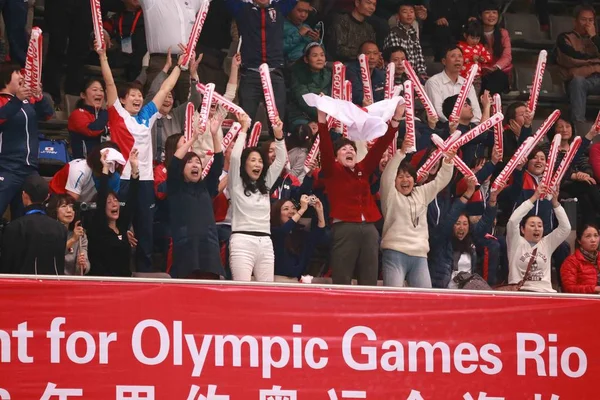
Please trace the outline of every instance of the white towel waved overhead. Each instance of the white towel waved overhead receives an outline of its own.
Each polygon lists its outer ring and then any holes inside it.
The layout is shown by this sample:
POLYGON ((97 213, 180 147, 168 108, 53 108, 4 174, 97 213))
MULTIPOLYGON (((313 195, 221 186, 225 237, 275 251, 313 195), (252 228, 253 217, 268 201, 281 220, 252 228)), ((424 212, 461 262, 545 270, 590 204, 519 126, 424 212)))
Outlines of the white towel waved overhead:
POLYGON ((111 148, 107 148, 107 151, 105 150, 102 151, 107 153, 106 158, 107 163, 109 167, 110 172, 113 173, 115 172, 115 163, 117 163, 121 165, 125 165, 126 164, 126 160, 125 159, 121 153, 115 149, 111 148))
POLYGON ((334 99, 328 96, 321 96, 311 93, 303 95, 303 98, 308 105, 316 108, 341 122, 348 127, 348 138, 355 141, 369 141, 383 136, 387 130, 387 123, 393 116, 398 104, 404 104, 404 99, 401 97, 395 97, 391 99, 383 100, 366 107, 367 112, 350 102, 342 100, 334 99))

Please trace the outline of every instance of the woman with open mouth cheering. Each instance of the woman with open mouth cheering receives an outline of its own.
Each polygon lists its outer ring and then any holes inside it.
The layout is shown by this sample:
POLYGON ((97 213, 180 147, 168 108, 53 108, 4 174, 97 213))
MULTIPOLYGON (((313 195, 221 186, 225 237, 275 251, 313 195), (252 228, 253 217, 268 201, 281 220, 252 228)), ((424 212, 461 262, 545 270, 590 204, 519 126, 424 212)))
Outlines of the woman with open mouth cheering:
POLYGON ((226 274, 221 264, 219 242, 212 204, 212 198, 217 195, 218 191, 219 178, 223 168, 224 161, 221 142, 218 137, 218 132, 222 122, 222 118, 213 118, 210 123, 210 128, 213 139, 215 152, 212 166, 206 177, 202 179, 203 166, 199 155, 188 151, 198 137, 201 132, 196 131, 191 140, 187 141, 184 145, 177 149, 168 166, 167 183, 170 231, 173 236, 173 263, 169 273, 174 278, 218 279, 226 274))
POLYGON ((551 257, 556 248, 568 237, 571 227, 569 220, 565 211, 558 201, 558 194, 555 189, 551 190, 552 200, 552 206, 559 223, 558 227, 544 237, 544 223, 540 217, 535 215, 527 215, 546 190, 545 185, 540 184, 531 198, 523 203, 514 211, 507 224, 507 243, 509 263, 509 284, 516 284, 522 287, 522 290, 537 292, 554 292, 551 281, 551 257))
POLYGON ((238 120, 243 125, 232 151, 228 179, 228 187, 231 198, 232 216, 232 233, 230 241, 230 264, 233 280, 242 281, 250 281, 253 274, 257 281, 270 282, 274 281, 274 252, 271 238, 270 215, 271 208, 269 194, 271 186, 275 183, 284 167, 287 159, 287 154, 283 134, 283 123, 279 120, 273 127, 275 139, 275 159, 272 165, 268 166, 268 159, 257 146, 244 149, 248 129, 250 125, 250 118, 245 114, 238 114, 238 120))

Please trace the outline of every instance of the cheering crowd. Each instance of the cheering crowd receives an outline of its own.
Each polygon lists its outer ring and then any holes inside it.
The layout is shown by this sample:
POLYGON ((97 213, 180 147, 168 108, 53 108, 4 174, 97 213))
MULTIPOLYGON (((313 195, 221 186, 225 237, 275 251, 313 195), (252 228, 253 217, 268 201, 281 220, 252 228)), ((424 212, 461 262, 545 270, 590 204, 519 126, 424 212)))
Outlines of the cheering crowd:
MULTIPOLYGON (((500 96, 510 90, 512 78, 511 42, 501 23, 501 4, 494 1, 417 1, 353 0, 348 12, 334 13, 319 1, 288 0, 189 0, 185 2, 150 0, 100 1, 104 24, 99 28, 93 7, 64 8, 87 21, 68 22, 87 27, 90 40, 69 40, 67 58, 66 93, 80 97, 67 122, 73 159, 48 180, 38 175, 38 120, 52 118, 53 109, 64 107, 59 86, 60 70, 54 63, 43 76, 44 89, 24 83, 28 71, 14 35, 10 50, 12 62, 0 64, 0 213, 11 210, 11 221, 3 228, 0 268, 2 273, 111 276, 167 276, 175 278, 273 282, 310 282, 311 276, 330 276, 334 284, 401 286, 426 288, 487 289, 600 294, 599 230, 600 208, 600 144, 594 142, 600 131, 600 120, 583 132, 587 94, 600 89, 600 41, 595 28, 596 11, 590 6, 576 7, 574 30, 558 36, 555 58, 571 95, 571 112, 554 111, 537 130, 532 126, 537 108, 536 79, 529 101, 500 104, 500 96), (444 71, 428 77, 420 36, 425 29, 435 38, 434 52, 444 71), (91 43, 102 77, 84 77, 80 52, 89 53, 91 43), (560 200, 578 198, 578 215, 569 218, 560 200), (256 124, 260 102, 265 104, 269 127, 256 124), (115 82, 114 65, 125 66, 126 82, 115 82), (574 222, 578 225, 574 249, 567 242, 574 222), (230 47, 229 58, 220 50, 230 47)), ((52 42, 65 34, 56 26, 58 9, 46 14, 50 44, 46 61, 55 63, 60 46, 52 42)), ((546 66, 544 51, 537 68, 546 66)))

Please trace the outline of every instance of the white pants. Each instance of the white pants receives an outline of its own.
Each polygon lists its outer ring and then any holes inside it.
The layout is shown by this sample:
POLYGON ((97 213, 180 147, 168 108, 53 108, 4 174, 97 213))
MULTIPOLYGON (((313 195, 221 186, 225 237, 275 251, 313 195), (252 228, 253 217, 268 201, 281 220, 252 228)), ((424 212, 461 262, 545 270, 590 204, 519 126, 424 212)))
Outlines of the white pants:
POLYGON ((274 282, 274 256, 273 245, 270 237, 266 236, 255 236, 237 233, 233 233, 230 239, 230 267, 234 281, 250 281, 253 274, 256 281, 265 282, 274 282))

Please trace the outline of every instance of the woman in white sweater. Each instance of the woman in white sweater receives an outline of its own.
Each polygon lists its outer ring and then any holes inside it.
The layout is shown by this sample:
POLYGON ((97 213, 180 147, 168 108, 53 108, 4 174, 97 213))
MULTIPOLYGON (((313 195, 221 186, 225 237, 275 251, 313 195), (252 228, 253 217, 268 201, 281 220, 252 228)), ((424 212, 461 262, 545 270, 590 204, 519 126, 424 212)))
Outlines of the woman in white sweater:
POLYGON ((406 151, 412 144, 405 140, 400 150, 387 165, 382 175, 380 192, 382 212, 384 220, 381 248, 382 254, 383 284, 387 286, 402 287, 406 278, 410 287, 431 288, 431 279, 429 273, 427 261, 427 255, 429 251, 427 217, 426 213, 428 205, 444 187, 448 185, 451 179, 453 170, 453 159, 455 152, 447 154, 440 170, 434 180, 422 186, 415 187, 416 177, 416 170, 408 163, 403 161, 406 155, 406 151))
POLYGON ((545 186, 540 184, 534 194, 529 200, 522 203, 513 213, 507 224, 507 247, 509 263, 509 284, 518 284, 524 280, 521 290, 537 292, 554 292, 551 281, 551 264, 552 254, 561 243, 566 240, 571 230, 571 226, 565 211, 558 201, 558 195, 557 191, 552 191, 552 205, 559 224, 557 228, 544 237, 544 225, 542 219, 535 215, 527 215, 539 198, 541 194, 546 191, 545 186), (535 251, 535 257, 527 274, 527 269, 535 251))
POLYGON ((283 124, 280 120, 272 126, 275 138, 276 154, 274 163, 269 166, 267 156, 262 154, 259 148, 253 147, 244 149, 247 133, 250 126, 250 120, 247 114, 237 115, 242 127, 231 154, 228 181, 228 190, 231 198, 232 220, 232 233, 230 241, 230 264, 233 280, 242 281, 250 281, 253 274, 257 281, 270 282, 274 281, 274 255, 273 246, 270 236, 270 214, 271 206, 269 196, 269 190, 281 173, 286 162, 286 149, 283 137, 283 124))

